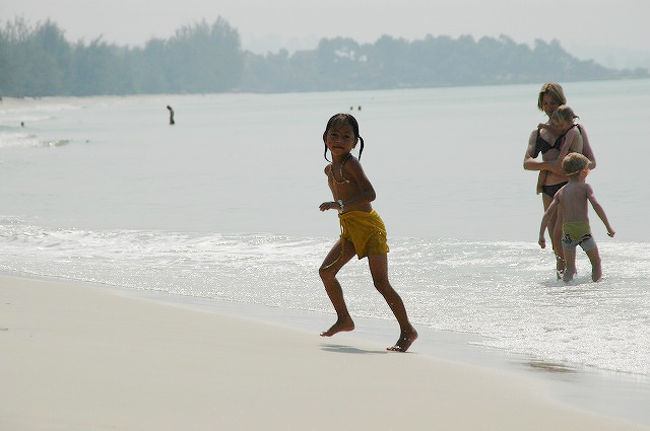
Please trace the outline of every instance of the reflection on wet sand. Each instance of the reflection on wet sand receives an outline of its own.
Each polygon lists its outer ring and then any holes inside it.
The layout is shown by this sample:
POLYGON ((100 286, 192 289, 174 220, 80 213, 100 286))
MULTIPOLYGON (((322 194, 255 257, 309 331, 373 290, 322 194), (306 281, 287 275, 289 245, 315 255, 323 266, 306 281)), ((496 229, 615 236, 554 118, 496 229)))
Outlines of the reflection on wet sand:
POLYGON ((574 368, 563 364, 541 361, 533 360, 527 362, 527 365, 536 370, 552 373, 566 374, 571 373, 575 373, 578 371, 574 368))

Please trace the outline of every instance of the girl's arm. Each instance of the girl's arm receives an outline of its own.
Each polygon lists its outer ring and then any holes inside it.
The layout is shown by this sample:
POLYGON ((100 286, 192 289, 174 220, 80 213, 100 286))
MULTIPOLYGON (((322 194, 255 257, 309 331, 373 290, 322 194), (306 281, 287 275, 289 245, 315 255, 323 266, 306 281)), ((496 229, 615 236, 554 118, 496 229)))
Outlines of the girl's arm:
POLYGON ((602 207, 598 202, 595 197, 593 190, 590 185, 587 184, 587 198, 591 204, 594 210, 604 224, 607 230, 608 236, 614 237, 615 232, 612 228, 602 207))
POLYGON ((345 165, 345 174, 350 176, 356 183, 358 185, 357 192, 354 196, 347 197, 344 202, 344 206, 357 206, 372 203, 376 198, 376 193, 370 181, 365 174, 359 161, 352 157, 345 165))
POLYGON ((355 194, 345 194, 343 199, 339 199, 335 201, 323 202, 319 207, 322 212, 331 209, 347 210, 354 209, 363 209, 363 207, 376 199, 376 194, 374 188, 365 174, 358 160, 354 158, 351 158, 345 165, 343 175, 358 186, 353 189, 355 194))
MULTIPOLYGON (((339 204, 337 203, 339 202, 331 201, 320 203, 319 208, 321 211, 325 211, 331 209, 341 209, 339 204)), ((331 164, 327 164, 324 170, 325 175, 329 178, 331 171, 331 164)))
POLYGON ((582 153, 591 161, 587 167, 591 170, 595 169, 596 165, 596 161, 595 156, 591 147, 589 141, 586 131, 582 125, 580 125, 580 129, 583 140, 583 148, 582 153))

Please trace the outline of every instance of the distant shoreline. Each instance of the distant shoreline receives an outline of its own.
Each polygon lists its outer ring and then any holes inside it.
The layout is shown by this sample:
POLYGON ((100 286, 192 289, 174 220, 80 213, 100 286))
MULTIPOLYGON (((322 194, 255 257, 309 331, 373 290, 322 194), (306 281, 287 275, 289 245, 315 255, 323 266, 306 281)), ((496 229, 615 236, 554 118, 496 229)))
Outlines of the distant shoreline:
POLYGON ((550 41, 536 40, 533 46, 516 42, 508 36, 474 38, 468 35, 457 37, 428 35, 424 38, 411 41, 384 35, 372 43, 359 43, 349 37, 322 38, 315 49, 297 51, 291 54, 285 50, 262 55, 242 50, 238 31, 221 17, 209 24, 205 21, 182 27, 176 35, 166 40, 151 40, 142 48, 121 47, 98 39, 88 44, 82 41, 74 43, 65 39, 65 31, 52 21, 32 25, 17 17, 13 23, 6 23, 4 29, 0 28, 0 64, 6 65, 0 80, 0 96, 24 96, 185 93, 190 94, 239 91, 261 93, 394 89, 399 88, 432 88, 458 86, 542 83, 550 79, 561 82, 623 78, 646 78, 650 76, 648 70, 643 68, 617 70, 605 67, 592 60, 581 60, 564 49, 557 40, 550 41), (45 70, 43 74, 33 74, 33 70, 45 70))

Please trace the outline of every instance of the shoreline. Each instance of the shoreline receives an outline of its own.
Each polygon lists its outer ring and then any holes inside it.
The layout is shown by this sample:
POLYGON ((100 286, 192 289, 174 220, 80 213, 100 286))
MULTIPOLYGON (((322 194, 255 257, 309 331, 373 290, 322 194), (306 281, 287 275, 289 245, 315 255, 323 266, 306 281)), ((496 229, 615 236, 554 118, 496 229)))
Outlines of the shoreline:
POLYGON ((3 353, 0 357, 0 376, 7 390, 0 392, 0 424, 3 429, 146 429, 181 429, 192 423, 192 429, 212 429, 216 426, 234 429, 329 429, 333 426, 370 429, 518 429, 569 429, 573 430, 650 429, 647 425, 603 416, 573 408, 554 399, 541 381, 519 373, 429 356, 414 345, 408 354, 386 352, 383 345, 366 339, 364 331, 328 338, 280 322, 273 324, 258 318, 237 317, 225 311, 202 310, 195 304, 180 304, 103 286, 71 281, 32 279, 0 275, 0 343, 3 353))
MULTIPOLYGON (((465 365, 483 367, 530 378, 540 383, 553 399, 570 407, 600 415, 632 421, 650 427, 650 411, 646 408, 650 400, 650 377, 646 376, 569 364, 545 361, 523 354, 510 353, 478 344, 483 339, 480 335, 446 331, 415 325, 421 336, 410 348, 409 353, 424 355, 434 359, 448 361, 465 365)), ((331 325, 335 315, 322 312, 279 308, 258 304, 240 303, 151 291, 136 291, 117 287, 118 291, 127 296, 134 296, 177 306, 238 318, 242 316, 262 323, 305 332, 315 336, 331 325)), ((366 317, 355 317, 356 329, 351 332, 340 333, 329 339, 334 342, 339 338, 350 343, 369 343, 379 349, 393 345, 399 333, 397 322, 393 319, 384 320, 366 317)))

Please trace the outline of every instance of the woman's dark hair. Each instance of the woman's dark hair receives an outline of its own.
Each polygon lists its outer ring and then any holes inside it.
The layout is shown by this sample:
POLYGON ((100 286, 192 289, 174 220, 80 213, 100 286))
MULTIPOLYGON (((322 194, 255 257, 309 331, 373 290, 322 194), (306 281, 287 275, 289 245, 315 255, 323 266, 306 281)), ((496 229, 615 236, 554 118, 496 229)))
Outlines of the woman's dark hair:
MULTIPOLYGON (((340 122, 345 122, 351 126, 356 140, 360 141, 359 161, 364 148, 364 142, 363 138, 359 134, 359 126, 357 121, 354 116, 346 113, 339 113, 334 115, 330 118, 328 122, 325 130, 323 134, 323 141, 325 142, 326 138, 327 134, 331 127, 340 122)), ((325 144, 324 158, 328 161, 330 160, 327 157, 327 151, 328 149, 326 143, 325 144)))

